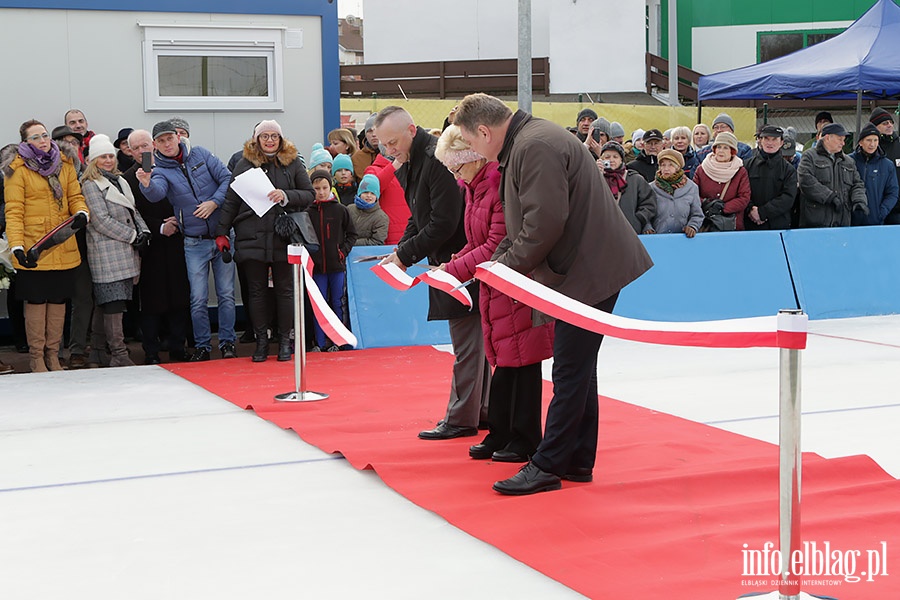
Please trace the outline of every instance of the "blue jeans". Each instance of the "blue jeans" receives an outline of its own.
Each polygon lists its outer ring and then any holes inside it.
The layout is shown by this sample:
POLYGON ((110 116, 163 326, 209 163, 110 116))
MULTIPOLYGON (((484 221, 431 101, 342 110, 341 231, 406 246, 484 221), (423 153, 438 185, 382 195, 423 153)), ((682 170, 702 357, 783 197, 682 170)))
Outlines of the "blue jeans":
POLYGON ((218 339, 220 348, 225 342, 235 343, 235 264, 222 261, 222 254, 218 251, 214 240, 185 237, 184 242, 185 258, 190 287, 190 306, 194 337, 194 346, 198 349, 202 348, 211 349, 211 330, 208 310, 209 290, 209 271, 212 266, 214 280, 218 304, 218 339))
MULTIPOLYGON (((343 321, 342 298, 345 279, 345 272, 334 272, 336 273, 318 274, 312 275, 317 286, 339 320, 343 321)), ((324 349, 326 344, 326 335, 316 320, 315 327, 315 336, 317 346, 324 349)))

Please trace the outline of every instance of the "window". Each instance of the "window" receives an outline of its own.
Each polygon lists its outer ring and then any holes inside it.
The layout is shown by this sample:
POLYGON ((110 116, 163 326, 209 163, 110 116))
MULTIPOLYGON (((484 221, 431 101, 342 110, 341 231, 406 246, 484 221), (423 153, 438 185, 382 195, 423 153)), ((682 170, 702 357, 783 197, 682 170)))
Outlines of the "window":
POLYGON ((808 47, 835 37, 844 31, 840 29, 836 30, 798 31, 758 32, 758 62, 763 62, 784 56, 798 50, 808 47))
POLYGON ((282 59, 282 42, 284 27, 200 26, 164 26, 142 25, 144 29, 144 71, 145 109, 149 111, 205 110, 283 110, 282 59))

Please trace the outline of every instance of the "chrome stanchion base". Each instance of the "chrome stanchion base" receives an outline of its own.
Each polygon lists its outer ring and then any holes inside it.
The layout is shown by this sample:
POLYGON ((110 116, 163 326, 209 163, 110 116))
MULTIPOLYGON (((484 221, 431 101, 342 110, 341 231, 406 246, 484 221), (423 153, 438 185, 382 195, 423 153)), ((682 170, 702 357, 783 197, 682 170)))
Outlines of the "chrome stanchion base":
POLYGON ((292 391, 273 396, 275 400, 285 402, 309 402, 323 400, 329 398, 328 394, 311 391, 304 391, 300 392, 292 391))
POLYGON ((751 600, 836 600, 838 599, 831 596, 826 596, 812 595, 801 591, 798 595, 793 595, 785 596, 776 591, 775 592, 760 594, 749 594, 738 597, 738 600, 744 599, 751 600))

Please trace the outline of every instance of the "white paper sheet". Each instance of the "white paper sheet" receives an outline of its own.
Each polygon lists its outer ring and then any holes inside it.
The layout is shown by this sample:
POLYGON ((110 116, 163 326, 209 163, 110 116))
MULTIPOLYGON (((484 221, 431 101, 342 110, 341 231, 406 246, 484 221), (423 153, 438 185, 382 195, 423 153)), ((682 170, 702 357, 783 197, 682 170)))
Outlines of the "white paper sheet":
POLYGON ((259 168, 253 168, 235 177, 234 181, 231 183, 231 187, 256 214, 260 217, 264 216, 275 204, 267 196, 269 192, 275 189, 265 173, 259 168))

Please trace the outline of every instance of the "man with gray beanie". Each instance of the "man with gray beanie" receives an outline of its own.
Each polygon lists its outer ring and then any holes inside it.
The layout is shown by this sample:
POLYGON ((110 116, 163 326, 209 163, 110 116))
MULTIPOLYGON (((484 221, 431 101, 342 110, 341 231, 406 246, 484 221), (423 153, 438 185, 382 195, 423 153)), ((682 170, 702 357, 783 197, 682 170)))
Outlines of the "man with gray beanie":
POLYGON ((354 173, 357 181, 360 181, 365 174, 365 169, 373 164, 379 153, 378 147, 379 141, 374 126, 377 113, 373 113, 366 120, 362 131, 359 136, 359 150, 351 155, 354 173))
POLYGON ((151 202, 159 202, 167 198, 172 205, 184 238, 185 257, 191 292, 191 312, 195 342, 195 351, 191 361, 205 361, 210 359, 211 345, 211 332, 208 308, 209 272, 212 268, 216 289, 218 321, 218 342, 223 358, 235 358, 235 333, 234 266, 221 248, 217 248, 216 235, 219 212, 232 176, 226 166, 208 150, 199 146, 189 147, 180 138, 175 124, 170 121, 163 121, 154 125, 152 133, 154 147, 155 167, 152 174, 141 169, 136 172, 141 192, 151 202))
MULTIPOLYGON (((710 141, 714 140, 716 135, 723 132, 728 132, 735 135, 735 126, 732 117, 726 113, 720 113, 714 120, 711 128, 713 135, 710 141)), ((753 151, 749 145, 743 142, 738 141, 738 151, 737 156, 742 160, 747 160, 752 157, 753 151)), ((706 156, 712 152, 712 143, 697 151, 697 158, 701 164, 706 156)))
POLYGON ((597 113, 593 110, 589 108, 583 108, 578 114, 576 120, 576 130, 575 134, 581 142, 585 142, 590 132, 590 127, 593 122, 598 119, 597 113))

